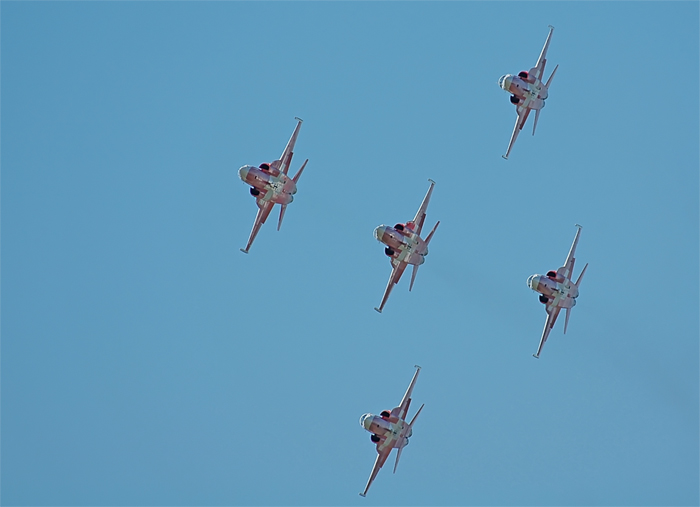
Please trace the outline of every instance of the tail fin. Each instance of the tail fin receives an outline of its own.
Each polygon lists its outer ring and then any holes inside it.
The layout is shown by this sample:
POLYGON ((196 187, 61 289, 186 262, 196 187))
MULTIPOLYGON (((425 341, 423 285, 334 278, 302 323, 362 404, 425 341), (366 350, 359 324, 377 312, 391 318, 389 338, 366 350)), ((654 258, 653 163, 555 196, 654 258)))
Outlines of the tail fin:
POLYGON ((277 229, 279 232, 283 218, 286 211, 287 206, 286 204, 282 204, 281 207, 278 225, 277 229))
POLYGON ((293 180, 296 184, 297 183, 308 161, 308 159, 306 159, 299 170, 293 178, 293 180))
POLYGON ((533 126, 533 130, 532 134, 533 136, 535 135, 535 131, 537 124, 540 112, 541 112, 541 109, 537 109, 535 113, 535 118, 533 126))
MULTIPOLYGON (((394 468, 393 473, 396 471, 401 454, 402 450, 405 445, 403 446, 398 448, 397 456, 394 468)), ((411 428, 424 406, 424 403, 419 409, 409 424, 409 428, 411 428)))
POLYGON ((413 269, 411 281, 409 289, 410 292, 411 290, 415 280, 419 265, 413 265, 413 269))
POLYGON ((554 70, 550 76, 546 84, 545 85, 548 89, 550 85, 556 72, 558 68, 558 65, 556 65, 554 70))
POLYGON ((440 221, 438 221, 435 225, 434 227, 427 237, 425 241, 426 245, 430 242, 436 230, 440 223, 440 221))
POLYGON ((576 287, 578 287, 585 273, 588 266, 588 262, 584 267, 578 278, 578 279, 575 283, 576 287))
POLYGON ((424 403, 419 409, 412 419, 410 423, 409 422, 409 427, 412 427, 418 416, 422 410, 424 406, 424 403))
POLYGON ((398 450, 395 465, 393 471, 395 474, 398 464, 401 454, 403 447, 404 446, 398 448, 398 450))

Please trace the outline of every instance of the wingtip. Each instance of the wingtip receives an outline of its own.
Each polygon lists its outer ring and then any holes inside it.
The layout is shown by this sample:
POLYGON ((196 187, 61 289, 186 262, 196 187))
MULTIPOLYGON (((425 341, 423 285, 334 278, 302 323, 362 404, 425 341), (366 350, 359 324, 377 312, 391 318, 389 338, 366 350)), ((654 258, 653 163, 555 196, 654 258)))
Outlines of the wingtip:
POLYGON ((582 229, 582 226, 578 224, 575 224, 576 227, 580 229, 582 229))
POLYGON ((436 182, 430 178, 428 178, 428 181, 433 184, 436 184, 436 182))
POLYGON ((533 354, 533 357, 537 359, 539 359, 539 355, 533 354))
POLYGON ((248 254, 248 250, 241 248, 240 251, 246 254, 248 254))
POLYGON ((508 160, 508 157, 506 155, 502 155, 502 158, 506 160, 508 160))
POLYGON ((295 119, 299 121, 299 122, 303 122, 304 121, 300 118, 295 116, 295 119))
POLYGON ((376 307, 374 307, 374 310, 381 314, 382 312, 382 310, 376 307))
POLYGON ((366 497, 366 494, 360 492, 359 495, 362 497, 366 497))

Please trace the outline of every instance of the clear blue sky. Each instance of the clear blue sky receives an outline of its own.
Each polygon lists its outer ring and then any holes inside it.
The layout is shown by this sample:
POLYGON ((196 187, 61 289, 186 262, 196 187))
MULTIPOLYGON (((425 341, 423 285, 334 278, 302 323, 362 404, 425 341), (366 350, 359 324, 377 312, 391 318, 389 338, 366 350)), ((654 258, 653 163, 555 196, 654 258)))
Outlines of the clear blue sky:
POLYGON ((450 3, 212 2, 1 2, 2 178, 2 490, 2 505, 699 505, 698 153, 699 11, 698 2, 460 2, 450 3), (247 256, 242 253, 257 208, 236 170, 278 158, 295 124, 294 115, 304 119, 291 171, 310 159, 280 233, 271 217, 247 256), (437 181, 426 223, 442 222, 411 294, 406 278, 396 287, 382 315, 375 313, 391 269, 372 228, 413 218, 430 179, 437 181), (377 455, 359 416, 397 405, 417 364, 423 366, 413 400, 426 405, 395 475, 385 466, 365 499, 358 497, 377 455), (583 225, 576 272, 590 262, 566 336, 558 322, 539 360, 533 359, 546 315, 526 282, 527 276, 561 266, 573 238, 575 222, 583 225), (534 138, 529 122, 507 162, 502 159, 516 116, 497 79, 535 65, 550 23, 555 26, 546 74, 560 64, 534 138))

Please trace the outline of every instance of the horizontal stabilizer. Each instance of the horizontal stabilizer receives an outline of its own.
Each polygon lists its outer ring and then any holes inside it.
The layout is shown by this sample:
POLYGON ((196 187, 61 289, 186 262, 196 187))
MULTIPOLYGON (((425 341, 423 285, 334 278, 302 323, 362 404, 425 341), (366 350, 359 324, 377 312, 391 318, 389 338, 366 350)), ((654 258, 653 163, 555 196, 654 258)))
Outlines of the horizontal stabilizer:
POLYGON ((281 207, 280 213, 277 230, 279 231, 281 227, 281 225, 284 215, 286 211, 287 205, 285 204, 284 203, 281 207))
POLYGON ((429 244, 436 230, 440 223, 440 221, 438 221, 432 230, 426 238, 425 242, 427 246, 429 244))
POLYGON ((393 471, 393 473, 395 473, 397 468, 400 457, 404 446, 400 447, 399 447, 395 464, 393 471))
POLYGON ((306 159, 299 170, 293 178, 293 180, 296 184, 298 182, 301 175, 308 161, 308 159, 306 159))
POLYGON ((424 404, 421 405, 421 406, 414 416, 409 424, 410 427, 412 427, 418 416, 422 410, 424 406, 424 404))
POLYGON ((535 118, 533 126, 533 130, 532 134, 534 137, 537 124, 541 110, 542 109, 537 109, 535 113, 535 118))
POLYGON ((548 89, 558 68, 558 65, 556 65, 554 70, 550 76, 546 84, 545 85, 546 88, 548 89))
POLYGON ((415 280, 419 265, 413 265, 413 271, 411 280, 409 288, 409 292, 411 291, 415 280))
POLYGON ((585 273, 588 266, 588 262, 584 267, 577 280, 574 284, 578 287, 585 273))

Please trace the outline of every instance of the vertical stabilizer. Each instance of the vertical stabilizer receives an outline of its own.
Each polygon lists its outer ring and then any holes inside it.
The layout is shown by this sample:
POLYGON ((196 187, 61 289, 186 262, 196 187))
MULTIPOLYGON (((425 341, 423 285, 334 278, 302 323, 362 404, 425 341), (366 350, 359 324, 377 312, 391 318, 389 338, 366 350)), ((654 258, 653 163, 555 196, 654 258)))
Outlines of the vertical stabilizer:
POLYGON ((588 262, 584 267, 577 280, 575 283, 576 287, 578 288, 581 281, 585 273, 588 266, 588 262))
POLYGON ((299 170, 293 178, 293 180, 296 184, 298 182, 301 175, 308 161, 308 159, 306 159, 299 170))
POLYGON ((282 203, 280 213, 277 230, 279 231, 280 229, 283 218, 286 211, 287 205, 282 203))
POLYGON ((535 117, 533 126, 533 130, 532 134, 534 137, 537 124, 541 110, 542 109, 537 109, 535 113, 535 117))
POLYGON ((411 291, 415 280, 419 265, 413 265, 413 269, 412 276, 409 288, 409 291, 411 291))

